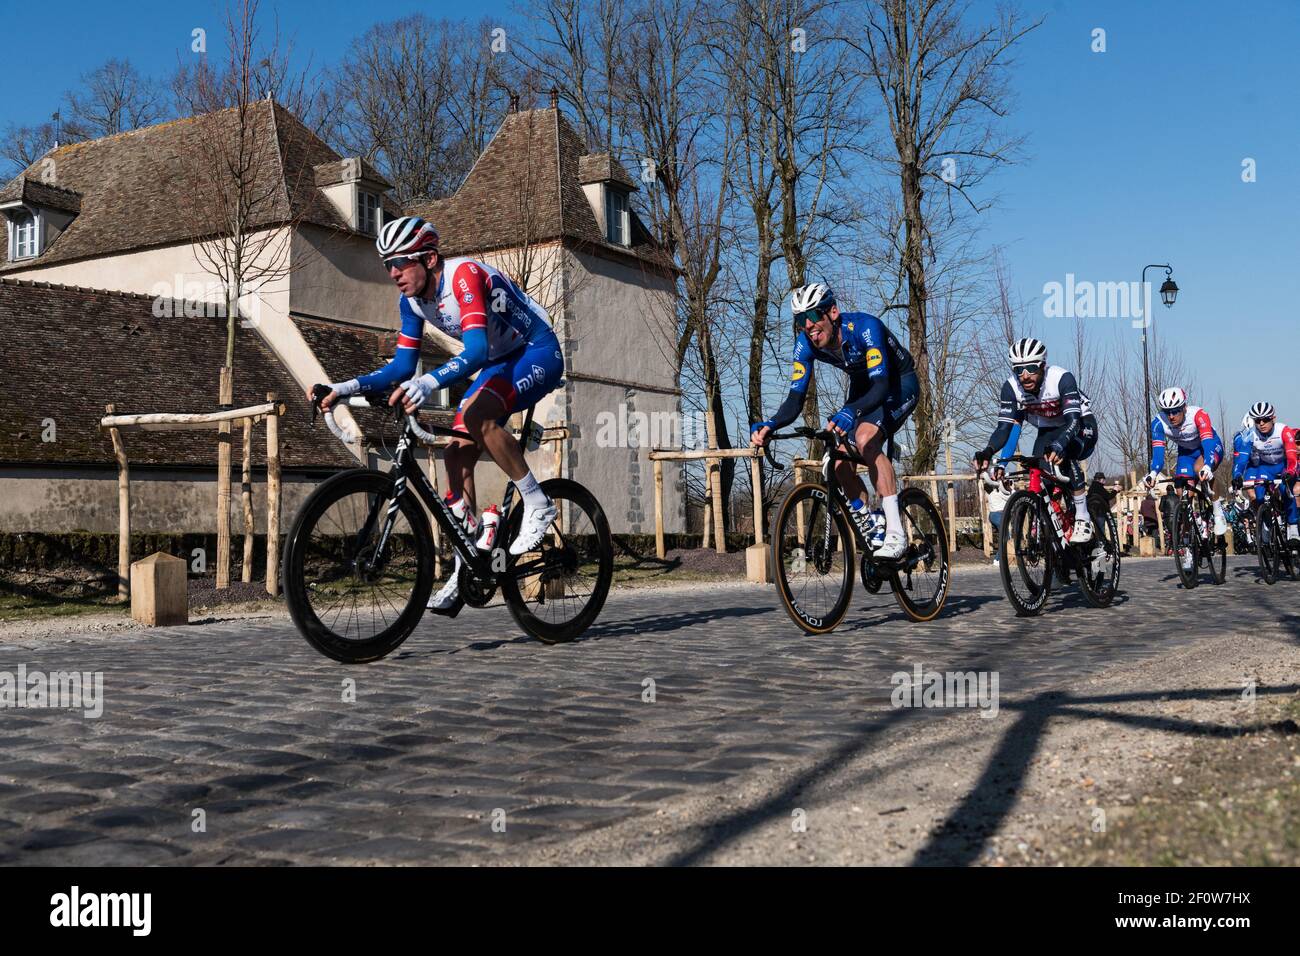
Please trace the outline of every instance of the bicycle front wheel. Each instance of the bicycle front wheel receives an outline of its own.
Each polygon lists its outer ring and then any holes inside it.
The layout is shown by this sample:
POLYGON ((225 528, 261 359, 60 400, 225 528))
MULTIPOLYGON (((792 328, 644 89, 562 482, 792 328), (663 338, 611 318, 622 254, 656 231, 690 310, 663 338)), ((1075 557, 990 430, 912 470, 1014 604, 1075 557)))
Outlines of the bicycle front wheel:
POLYGON ((1040 613, 1049 596, 1054 573, 1055 557, 1050 537, 1056 532, 1045 512, 1042 500, 1033 493, 1022 489, 1012 495, 1003 509, 1002 533, 999 545, 999 569, 1006 595, 1019 616, 1031 616, 1040 613))
POLYGON ((851 598, 854 568, 854 544, 848 522, 840 508, 835 506, 825 485, 810 482, 797 485, 787 495, 773 517, 771 540, 771 552, 777 591, 788 614, 801 629, 812 634, 827 634, 838 625, 847 611, 851 598))
POLYGON ((1184 500, 1177 505, 1173 527, 1174 557, 1177 573, 1185 589, 1195 588, 1198 583, 1200 554, 1200 544, 1197 530, 1194 526, 1194 517, 1192 509, 1188 501, 1184 500))
POLYGON ((1270 501, 1266 501, 1260 506, 1256 520, 1256 539, 1260 570, 1265 583, 1271 585, 1277 581, 1280 574, 1282 561, 1282 545, 1279 539, 1274 507, 1270 501))
POLYGON ((303 504, 286 539, 283 555, 284 584, 287 607, 297 628, 313 647, 332 659, 346 663, 365 663, 387 656, 407 638, 421 618, 434 581, 433 543, 424 511, 409 493, 403 493, 392 513, 394 477, 370 470, 353 470, 332 477, 313 492, 303 504))
MULTIPOLYGON (((541 488, 558 508, 558 517, 535 550, 516 559, 501 578, 502 594, 513 616, 523 631, 547 644, 569 642, 581 634, 597 619, 612 584, 614 565, 613 544, 608 522, 599 501, 582 485, 569 479, 555 478, 541 482, 541 488)), ((504 541, 514 541, 523 518, 522 502, 512 509, 506 523, 504 541)))

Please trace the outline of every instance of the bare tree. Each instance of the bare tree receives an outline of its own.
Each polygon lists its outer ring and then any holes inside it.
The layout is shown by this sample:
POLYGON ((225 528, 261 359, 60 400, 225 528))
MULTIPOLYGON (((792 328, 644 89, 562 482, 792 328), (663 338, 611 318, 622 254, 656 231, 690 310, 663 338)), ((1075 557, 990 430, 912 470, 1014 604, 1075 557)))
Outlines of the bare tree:
POLYGON ((66 117, 61 135, 70 140, 90 139, 116 134, 154 123, 166 117, 168 112, 162 89, 157 83, 143 76, 126 60, 110 59, 100 67, 81 76, 81 88, 65 93, 66 117))
POLYGON ((890 146, 881 156, 897 178, 901 219, 899 260, 907 291, 909 345, 916 362, 921 391, 913 421, 916 433, 915 467, 928 471, 938 450, 938 419, 936 415, 928 311, 934 235, 951 224, 956 208, 963 204, 978 212, 989 204, 975 195, 975 189, 994 167, 1012 161, 1016 140, 999 136, 997 125, 1009 108, 1005 79, 1011 49, 1037 22, 1025 26, 1014 11, 1002 12, 996 25, 969 26, 975 19, 968 4, 953 0, 871 0, 860 37, 851 41, 862 55, 862 72, 875 86, 889 124, 890 146), (935 183, 935 196, 927 198, 927 183, 935 183))
POLYGON ((11 124, 6 128, 0 147, 0 157, 6 161, 9 167, 0 174, 0 179, 7 180, 22 172, 47 153, 56 144, 56 124, 52 121, 35 125, 23 126, 11 124))

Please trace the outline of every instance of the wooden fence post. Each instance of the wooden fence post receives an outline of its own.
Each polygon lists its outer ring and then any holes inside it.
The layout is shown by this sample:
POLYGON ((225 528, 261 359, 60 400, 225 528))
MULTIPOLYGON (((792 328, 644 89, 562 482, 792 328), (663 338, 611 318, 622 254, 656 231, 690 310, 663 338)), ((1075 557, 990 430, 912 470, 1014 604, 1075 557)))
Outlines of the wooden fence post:
MULTIPOLYGON (((219 422, 217 494, 217 555, 216 588, 223 589, 229 586, 230 560, 230 520, 231 490, 230 486, 232 453, 231 442, 231 426, 229 421, 219 422)), ((228 408, 233 402, 233 389, 232 370, 228 365, 220 369, 219 403, 222 408, 228 408)))
POLYGON ((663 510, 664 506, 663 483, 664 483, 663 464, 662 460, 656 458, 653 462, 654 472, 656 555, 661 560, 666 558, 666 551, 663 510))
MULTIPOLYGON (((278 428, 279 410, 278 404, 266 417, 267 495, 267 528, 266 591, 274 597, 279 594, 279 545, 281 510, 281 478, 278 428)), ((267 400, 276 404, 278 396, 275 391, 267 392, 267 400)))
MULTIPOLYGON (((125 602, 129 596, 130 564, 130 514, 129 465, 126 455, 123 441, 118 428, 110 428, 110 435, 118 468, 119 541, 118 546, 118 599, 125 602)), ((108 415, 114 415, 114 404, 107 404, 105 408, 108 415)))
POLYGON ((713 501, 713 514, 716 552, 720 554, 725 554, 727 550, 725 535, 725 521, 721 485, 721 459, 710 459, 709 463, 714 472, 711 497, 713 501))
POLYGON ((243 422, 243 439, 241 481, 241 502, 242 506, 244 539, 243 544, 243 558, 240 581, 251 584, 253 567, 255 530, 251 480, 253 419, 245 418, 243 422))

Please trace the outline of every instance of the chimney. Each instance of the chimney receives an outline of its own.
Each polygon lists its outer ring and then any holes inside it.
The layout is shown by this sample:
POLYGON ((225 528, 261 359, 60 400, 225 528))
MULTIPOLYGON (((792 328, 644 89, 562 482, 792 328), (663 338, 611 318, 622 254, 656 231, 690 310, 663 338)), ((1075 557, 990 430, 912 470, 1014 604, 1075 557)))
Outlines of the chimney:
POLYGON ((558 109, 558 88, 552 87, 549 92, 550 98, 550 109, 558 109))
POLYGON ((509 113, 515 113, 519 111, 520 103, 520 97, 518 93, 511 93, 509 99, 509 113))

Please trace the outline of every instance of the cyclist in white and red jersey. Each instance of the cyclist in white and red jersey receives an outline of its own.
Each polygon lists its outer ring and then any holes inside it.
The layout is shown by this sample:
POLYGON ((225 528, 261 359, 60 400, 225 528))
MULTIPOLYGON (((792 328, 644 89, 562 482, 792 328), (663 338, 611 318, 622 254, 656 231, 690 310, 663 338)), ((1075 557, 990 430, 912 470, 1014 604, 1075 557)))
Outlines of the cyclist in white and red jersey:
MULTIPOLYGON (((1287 509, 1287 540, 1300 540, 1300 530, 1297 526, 1297 505, 1295 495, 1300 488, 1300 452, 1297 447, 1297 430, 1277 421, 1275 408, 1270 402, 1260 401, 1251 406, 1248 416, 1253 428, 1243 432, 1243 453, 1236 457, 1233 472, 1233 488, 1240 489, 1244 480, 1262 481, 1283 477, 1287 509)), ((1257 500, 1262 501, 1266 492, 1263 483, 1255 486, 1257 500)))
MULTIPOLYGON (((520 444, 502 426, 512 413, 529 408, 559 385, 564 369, 561 349, 544 309, 498 269, 466 257, 446 258, 438 251, 438 232, 420 217, 408 216, 384 224, 376 241, 378 252, 399 290, 401 326, 395 357, 382 369, 335 385, 320 406, 327 409, 337 397, 398 386, 388 399, 391 406, 400 400, 409 414, 424 404, 432 393, 478 374, 457 408, 453 428, 466 436, 448 446, 445 457, 450 503, 466 502, 456 510, 476 516, 473 472, 482 448, 486 450, 519 490, 525 509, 521 529, 509 548, 511 554, 523 554, 539 544, 558 512, 527 466, 520 444), (464 344, 461 352, 433 371, 417 376, 421 339, 426 321, 464 344)), ((459 613, 458 574, 454 570, 448 582, 429 602, 429 609, 451 615, 459 613)))
POLYGON ((1167 445, 1174 445, 1178 454, 1173 474, 1176 482, 1195 477, 1200 479, 1206 492, 1212 499, 1214 518, 1214 535, 1224 535, 1227 531, 1227 523, 1221 500, 1213 489, 1214 472, 1224 455, 1224 443, 1214 428, 1208 413, 1204 408, 1189 405, 1185 390, 1179 387, 1163 389, 1157 400, 1158 411, 1151 423, 1152 469, 1143 481, 1152 488, 1160 478, 1165 462, 1167 445))

